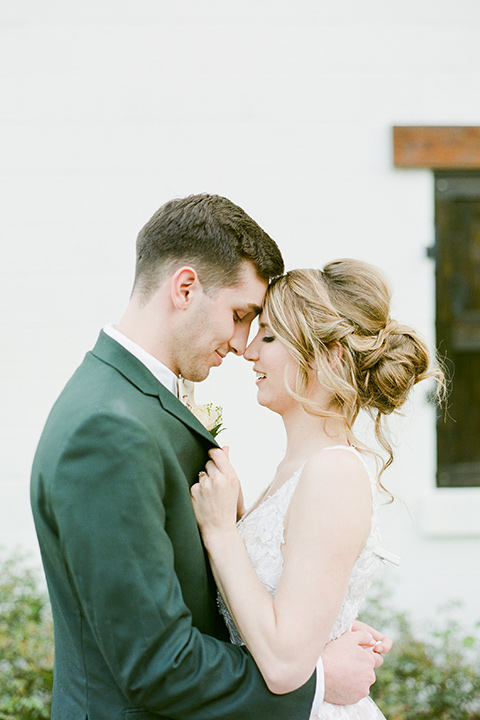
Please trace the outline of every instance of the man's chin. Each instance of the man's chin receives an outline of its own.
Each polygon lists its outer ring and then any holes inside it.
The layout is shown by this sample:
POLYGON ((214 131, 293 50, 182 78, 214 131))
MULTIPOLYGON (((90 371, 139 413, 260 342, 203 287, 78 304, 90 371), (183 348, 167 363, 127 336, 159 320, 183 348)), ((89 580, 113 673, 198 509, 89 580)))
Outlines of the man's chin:
POLYGON ((208 376, 211 368, 207 368, 199 369, 197 368, 193 370, 186 371, 186 375, 182 373, 182 377, 186 380, 193 382, 197 382, 196 383, 204 381, 208 376))

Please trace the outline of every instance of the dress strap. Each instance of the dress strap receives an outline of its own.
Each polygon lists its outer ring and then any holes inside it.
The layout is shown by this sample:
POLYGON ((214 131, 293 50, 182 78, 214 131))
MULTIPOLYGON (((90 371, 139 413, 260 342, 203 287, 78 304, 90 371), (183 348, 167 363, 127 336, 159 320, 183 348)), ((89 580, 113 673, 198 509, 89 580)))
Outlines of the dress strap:
POLYGON ((389 562, 399 567, 401 560, 400 556, 390 552, 377 545, 377 546, 373 548, 372 552, 380 558, 385 565, 388 561, 389 562))
POLYGON ((375 498, 376 493, 378 489, 377 484, 376 477, 366 460, 360 452, 355 446, 351 445, 339 444, 340 445, 328 446, 322 449, 322 451, 333 450, 339 450, 337 449, 346 450, 352 452, 359 460, 362 464, 365 470, 370 481, 371 486, 372 490, 372 494, 375 498))
POLYGON ((328 446, 327 446, 321 449, 323 450, 327 450, 344 449, 352 451, 356 454, 360 454, 359 453, 358 449, 354 446, 353 445, 339 444, 340 445, 328 446))

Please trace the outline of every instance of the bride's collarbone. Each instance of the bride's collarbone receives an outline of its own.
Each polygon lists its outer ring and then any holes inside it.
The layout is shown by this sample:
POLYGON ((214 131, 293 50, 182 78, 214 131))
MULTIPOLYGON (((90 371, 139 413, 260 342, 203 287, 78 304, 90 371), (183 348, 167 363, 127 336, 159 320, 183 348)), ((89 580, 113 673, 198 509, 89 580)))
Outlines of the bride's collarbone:
POLYGON ((318 453, 326 449, 348 446, 348 443, 345 441, 341 443, 329 443, 316 448, 314 452, 287 460, 283 459, 278 465, 275 476, 265 494, 265 497, 269 497, 276 493, 278 490, 306 465, 308 461, 316 457, 318 453))
POLYGON ((281 468, 279 467, 272 482, 268 488, 266 495, 269 497, 276 493, 279 489, 295 475, 302 466, 302 463, 298 464, 291 463, 281 468))

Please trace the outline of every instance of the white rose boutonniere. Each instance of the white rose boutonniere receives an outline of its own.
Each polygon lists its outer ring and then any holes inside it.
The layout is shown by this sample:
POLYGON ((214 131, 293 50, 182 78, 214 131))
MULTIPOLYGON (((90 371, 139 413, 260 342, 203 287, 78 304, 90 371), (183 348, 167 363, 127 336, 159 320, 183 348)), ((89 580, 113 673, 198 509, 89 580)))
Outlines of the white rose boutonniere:
POLYGON ((222 408, 211 403, 199 405, 195 403, 194 394, 194 383, 183 379, 182 380, 181 400, 195 416, 199 421, 211 434, 214 439, 223 429, 222 408))
POLYGON ((194 415, 211 434, 214 439, 224 428, 222 426, 222 408, 219 406, 214 406, 212 402, 204 405, 194 405, 189 408, 194 415))

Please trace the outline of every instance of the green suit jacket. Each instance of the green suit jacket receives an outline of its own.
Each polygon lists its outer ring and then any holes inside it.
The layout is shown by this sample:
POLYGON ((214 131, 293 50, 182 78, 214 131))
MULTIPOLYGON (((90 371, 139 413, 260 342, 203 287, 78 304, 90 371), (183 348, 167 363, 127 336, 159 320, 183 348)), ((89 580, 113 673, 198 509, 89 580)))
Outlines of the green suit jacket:
POLYGON ((194 416, 131 354, 104 333, 65 388, 51 412, 38 447, 32 471, 32 507, 52 604, 55 632, 55 661, 52 720, 149 720, 187 718, 194 720, 308 719, 314 692, 314 678, 296 692, 279 697, 270 693, 247 650, 228 643, 223 621, 217 612, 215 587, 192 509, 189 490, 206 461, 208 450, 216 443, 194 416))

